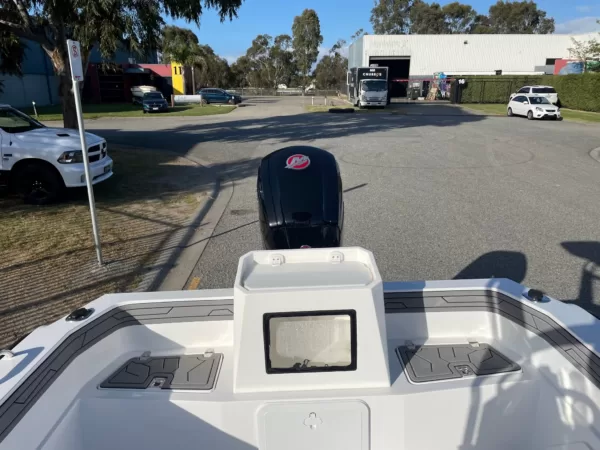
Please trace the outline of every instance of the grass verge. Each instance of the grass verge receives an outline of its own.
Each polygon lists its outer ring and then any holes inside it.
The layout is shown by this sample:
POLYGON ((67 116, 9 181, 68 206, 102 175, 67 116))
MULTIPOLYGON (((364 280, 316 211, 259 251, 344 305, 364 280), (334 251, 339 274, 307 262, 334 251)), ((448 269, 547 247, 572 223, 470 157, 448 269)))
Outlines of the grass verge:
MULTIPOLYGON (((561 108, 561 114, 565 120, 585 122, 600 122, 600 113, 573 110, 561 108)), ((507 106, 503 104, 463 104, 459 106, 469 109, 486 113, 492 115, 501 115, 505 117, 507 106)))
POLYGON ((34 328, 57 319, 74 309, 108 292, 124 292, 136 289, 146 272, 157 268, 161 247, 174 245, 187 232, 190 218, 207 197, 207 192, 212 186, 211 179, 205 168, 169 152, 109 148, 109 154, 114 160, 115 175, 94 187, 105 267, 98 267, 93 243, 91 222, 85 188, 72 191, 63 202, 47 207, 36 207, 23 204, 19 199, 3 194, 0 198, 0 294, 0 348, 34 328))
MULTIPOLYGON (((182 105, 169 108, 169 112, 155 113, 144 115, 141 106, 128 103, 124 104, 119 103, 117 104, 87 104, 83 105, 83 113, 84 119, 96 119, 104 117, 141 117, 145 116, 150 117, 177 116, 199 116, 221 114, 225 114, 230 112, 236 107, 227 105, 220 106, 212 105, 203 106, 197 105, 182 105)), ((37 107, 38 120, 43 121, 58 121, 63 120, 62 109, 61 105, 53 105, 49 106, 37 107)), ((35 118, 33 108, 24 108, 23 111, 35 118)))

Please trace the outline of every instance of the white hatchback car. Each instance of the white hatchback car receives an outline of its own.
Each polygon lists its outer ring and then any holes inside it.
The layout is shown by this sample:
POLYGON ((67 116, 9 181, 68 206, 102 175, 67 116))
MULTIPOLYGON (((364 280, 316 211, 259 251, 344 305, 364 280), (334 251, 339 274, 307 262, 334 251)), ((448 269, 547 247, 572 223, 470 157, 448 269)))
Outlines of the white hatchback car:
POLYGON ((562 120, 560 109, 549 101, 546 97, 538 95, 517 95, 509 101, 507 108, 507 115, 510 116, 517 115, 526 116, 529 120, 547 118, 562 120))
POLYGON ((551 86, 536 85, 534 86, 525 86, 521 88, 515 93, 511 93, 510 99, 511 99, 520 94, 526 94, 524 95, 534 94, 548 98, 551 103, 556 105, 561 106, 559 101, 558 94, 555 89, 555 88, 551 86))

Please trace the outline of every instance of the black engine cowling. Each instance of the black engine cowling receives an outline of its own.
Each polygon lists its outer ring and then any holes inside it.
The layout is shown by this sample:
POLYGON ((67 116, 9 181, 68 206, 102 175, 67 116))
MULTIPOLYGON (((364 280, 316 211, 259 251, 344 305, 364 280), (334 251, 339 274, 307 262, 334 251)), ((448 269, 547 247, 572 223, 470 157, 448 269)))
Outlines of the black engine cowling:
POLYGON ((307 146, 291 146, 276 151, 263 158, 258 171, 257 190, 260 226, 265 249, 281 249, 337 247, 341 245, 342 238, 344 207, 343 202, 342 183, 338 165, 333 155, 321 149, 307 146))

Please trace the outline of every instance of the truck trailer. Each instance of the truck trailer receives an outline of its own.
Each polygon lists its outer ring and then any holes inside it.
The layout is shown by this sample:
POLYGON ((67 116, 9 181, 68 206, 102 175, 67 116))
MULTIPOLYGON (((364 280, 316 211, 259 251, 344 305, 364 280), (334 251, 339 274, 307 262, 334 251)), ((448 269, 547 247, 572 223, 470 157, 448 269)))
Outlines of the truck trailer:
POLYGON ((354 105, 360 107, 376 106, 385 107, 388 103, 388 67, 358 67, 350 68, 347 74, 348 94, 348 100, 354 105))

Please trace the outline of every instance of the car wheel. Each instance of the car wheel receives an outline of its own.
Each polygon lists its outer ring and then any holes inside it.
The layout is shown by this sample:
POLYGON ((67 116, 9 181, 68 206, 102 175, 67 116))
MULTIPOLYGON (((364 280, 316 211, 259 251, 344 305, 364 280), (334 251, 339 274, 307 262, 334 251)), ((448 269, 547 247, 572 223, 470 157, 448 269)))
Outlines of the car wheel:
POLYGON ((534 116, 533 118, 533 113, 532 111, 528 111, 527 116, 528 120, 533 120, 534 116))
POLYGON ((30 164, 19 170, 14 174, 17 193, 22 196, 25 202, 29 204, 40 205, 45 205, 54 202, 60 195, 64 188, 63 181, 53 168, 38 164, 30 164))
POLYGON ((507 115, 510 117, 514 116, 513 115, 513 113, 512 108, 509 107, 507 111, 507 115))

